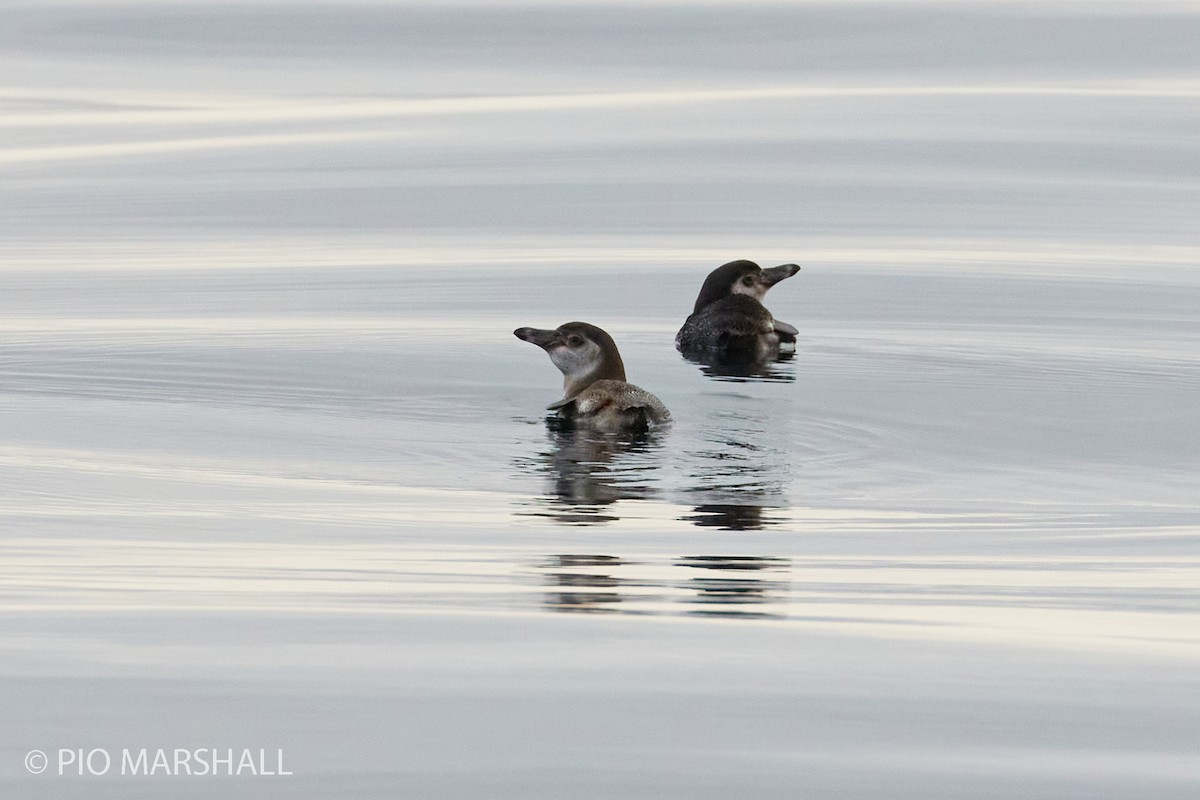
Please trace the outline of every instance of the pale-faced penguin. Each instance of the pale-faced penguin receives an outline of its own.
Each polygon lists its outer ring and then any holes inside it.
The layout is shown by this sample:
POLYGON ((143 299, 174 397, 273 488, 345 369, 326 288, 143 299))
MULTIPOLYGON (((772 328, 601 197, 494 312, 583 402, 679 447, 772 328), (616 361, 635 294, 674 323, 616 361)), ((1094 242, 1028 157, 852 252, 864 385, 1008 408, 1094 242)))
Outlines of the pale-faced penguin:
POLYGON ((751 362, 769 360, 782 353, 794 352, 797 332, 795 327, 775 319, 762 303, 764 296, 773 285, 797 273, 801 268, 795 264, 787 264, 765 269, 748 260, 737 260, 719 267, 708 275, 697 298, 693 312, 676 335, 676 346, 685 356, 702 359, 711 358, 734 362, 740 361, 751 362))
POLYGON ((514 336, 543 348, 564 376, 564 394, 562 399, 549 405, 548 409, 557 411, 560 417, 601 432, 636 432, 671 422, 670 413, 658 398, 642 389, 627 382, 623 362, 613 339, 602 329, 584 322, 568 322, 551 331, 526 327, 514 331, 514 336))

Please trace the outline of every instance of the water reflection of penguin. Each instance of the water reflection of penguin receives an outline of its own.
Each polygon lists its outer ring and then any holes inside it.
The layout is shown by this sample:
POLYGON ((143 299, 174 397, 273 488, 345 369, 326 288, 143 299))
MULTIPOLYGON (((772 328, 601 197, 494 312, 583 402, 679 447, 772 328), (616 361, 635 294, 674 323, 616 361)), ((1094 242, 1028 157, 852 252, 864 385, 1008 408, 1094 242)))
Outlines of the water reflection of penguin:
POLYGON ((769 413, 759 415, 747 407, 743 395, 709 395, 709 414, 699 440, 692 440, 681 463, 688 486, 688 504, 696 513, 680 517, 699 526, 743 530, 759 529, 782 520, 763 514, 766 508, 782 509, 787 506, 787 488, 794 475, 786 448, 787 424, 769 413))
POLYGON ((626 381, 624 365, 615 343, 609 334, 596 326, 580 322, 568 322, 553 330, 524 327, 514 331, 514 336, 543 348, 564 376, 564 397, 548 406, 562 418, 597 431, 611 433, 642 431, 669 423, 671 416, 664 404, 652 394, 626 381))
POLYGON ((545 604, 552 611, 651 615, 656 614, 679 614, 744 618, 782 616, 790 583, 775 576, 790 569, 790 562, 785 558, 750 556, 684 556, 664 569, 607 555, 577 554, 561 554, 548 557, 542 566, 545 570, 545 604), (701 575, 688 574, 697 569, 706 571, 701 575))
POLYGON ((547 585, 545 602, 552 610, 564 612, 612 612, 620 610, 615 606, 623 600, 617 589, 621 582, 610 573, 624 562, 615 556, 583 554, 562 554, 549 557, 544 565, 547 569, 546 579, 547 585))
POLYGON ((750 261, 740 260, 725 264, 708 275, 697 298, 693 311, 676 335, 676 346, 686 358, 714 367, 748 371, 747 376, 755 375, 751 367, 789 356, 795 351, 797 328, 775 319, 762 302, 768 290, 777 283, 797 273, 801 267, 792 263, 765 269, 750 261))
POLYGON ((767 514, 767 508, 759 505, 721 503, 712 503, 695 506, 693 510, 694 514, 681 518, 699 527, 713 527, 722 530, 740 531, 747 530, 761 530, 770 525, 780 524, 781 520, 773 518, 767 514))
POLYGON ((561 522, 576 524, 594 524, 614 521, 620 518, 607 509, 620 500, 652 498, 656 491, 649 478, 658 465, 654 459, 642 457, 653 452, 660 444, 655 432, 619 435, 603 434, 563 422, 549 425, 550 449, 540 455, 540 471, 548 472, 552 482, 552 495, 537 501, 544 510, 532 512, 535 516, 550 516, 561 522))
POLYGON ((785 581, 763 578, 754 573, 786 571, 790 565, 787 559, 772 557, 744 556, 686 556, 678 562, 679 566, 734 574, 691 578, 687 585, 697 593, 687 602, 701 607, 689 609, 689 614, 708 616, 735 617, 757 617, 782 616, 782 612, 769 610, 765 607, 785 597, 790 585, 785 581))

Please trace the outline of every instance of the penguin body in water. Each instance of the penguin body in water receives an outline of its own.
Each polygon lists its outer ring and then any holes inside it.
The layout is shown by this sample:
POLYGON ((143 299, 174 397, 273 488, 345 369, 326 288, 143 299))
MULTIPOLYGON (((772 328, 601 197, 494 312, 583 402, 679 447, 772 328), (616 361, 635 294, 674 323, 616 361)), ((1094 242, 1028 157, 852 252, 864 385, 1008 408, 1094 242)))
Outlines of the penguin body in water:
POLYGON ((552 330, 523 327, 514 331, 514 336, 543 348, 564 376, 564 396, 546 408, 557 411, 561 419, 605 433, 641 432, 671 422, 671 416, 664 404, 651 393, 626 381, 624 365, 615 343, 607 332, 593 325, 581 322, 568 322, 552 330))
POLYGON ((797 273, 801 267, 792 263, 765 269, 750 261, 739 260, 722 265, 708 275, 697 298, 693 311, 677 334, 675 345, 686 357, 698 360, 728 363, 751 363, 764 362, 795 351, 797 328, 773 317, 762 302, 767 291, 777 283, 797 273))

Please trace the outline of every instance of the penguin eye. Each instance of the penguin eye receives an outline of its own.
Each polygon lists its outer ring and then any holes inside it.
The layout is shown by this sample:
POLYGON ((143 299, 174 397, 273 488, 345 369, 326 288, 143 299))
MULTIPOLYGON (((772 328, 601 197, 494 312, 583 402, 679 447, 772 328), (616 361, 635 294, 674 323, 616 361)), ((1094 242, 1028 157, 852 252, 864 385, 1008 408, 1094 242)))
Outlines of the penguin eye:
POLYGON ((568 342, 569 346, 574 347, 578 347, 582 345, 583 341, 581 337, 577 335, 573 335, 568 338, 568 342))
POLYGON ((747 275, 743 277, 741 282, 748 287, 753 285, 754 279, 752 275, 747 275))

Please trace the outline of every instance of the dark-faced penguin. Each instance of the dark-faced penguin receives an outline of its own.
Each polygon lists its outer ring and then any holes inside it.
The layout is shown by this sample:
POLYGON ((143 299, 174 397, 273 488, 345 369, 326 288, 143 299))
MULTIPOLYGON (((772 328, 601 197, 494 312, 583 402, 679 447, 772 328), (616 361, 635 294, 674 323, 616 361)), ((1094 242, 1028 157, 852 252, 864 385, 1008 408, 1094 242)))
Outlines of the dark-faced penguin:
POLYGON ((583 322, 568 322, 551 331, 526 327, 513 331, 518 338, 543 348, 564 376, 564 397, 546 408, 558 411, 560 417, 602 432, 637 432, 670 422, 671 418, 667 409, 657 397, 626 381, 623 361, 611 336, 600 328, 583 322))
POLYGON ((768 290, 777 283, 797 273, 801 268, 795 264, 787 264, 765 269, 748 260, 738 260, 723 265, 707 275, 692 312, 676 335, 675 345, 685 356, 702 360, 715 359, 730 362, 759 362, 771 359, 780 354, 794 351, 797 329, 774 318, 761 302, 768 290))

